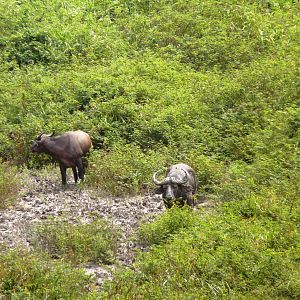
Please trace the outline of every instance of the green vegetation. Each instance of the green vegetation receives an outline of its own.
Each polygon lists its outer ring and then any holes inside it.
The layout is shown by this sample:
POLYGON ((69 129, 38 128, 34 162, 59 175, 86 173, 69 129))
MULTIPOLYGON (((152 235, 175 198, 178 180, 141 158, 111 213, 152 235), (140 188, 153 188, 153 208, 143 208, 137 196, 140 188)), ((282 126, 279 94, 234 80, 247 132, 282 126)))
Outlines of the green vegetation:
POLYGON ((71 262, 72 264, 91 263, 104 263, 108 264, 113 262, 115 258, 117 247, 118 231, 110 224, 104 220, 99 220, 84 224, 70 224, 62 220, 51 220, 38 224, 35 229, 35 240, 34 242, 35 248, 45 251, 52 257, 62 259, 71 262))
POLYGON ((164 164, 164 162, 168 154, 164 155, 150 150, 146 153, 142 152, 139 146, 130 144, 124 145, 120 144, 115 145, 108 151, 103 150, 95 151, 89 156, 89 172, 90 174, 87 179, 87 183, 93 187, 97 187, 109 194, 117 195, 136 194, 147 191, 151 188, 152 174, 153 170, 164 164))
POLYGON ((91 283, 89 277, 80 269, 74 269, 70 266, 62 262, 50 260, 46 255, 40 255, 19 250, 1 251, 0 258, 0 295, 7 299, 77 299, 84 293, 88 293, 91 283))
MULTIPOLYGON (((223 206, 214 213, 200 213, 191 211, 189 220, 193 220, 193 226, 183 226, 174 231, 168 238, 148 252, 141 255, 135 264, 135 271, 131 270, 118 274, 112 283, 106 287, 106 292, 101 296, 105 299, 148 299, 150 295, 154 295, 154 299, 270 299, 298 299, 300 295, 299 265, 300 253, 300 238, 298 230, 300 209, 291 213, 289 206, 283 204, 276 208, 279 199, 268 200, 264 199, 251 200, 232 202, 223 206)), ((160 217, 154 224, 162 224, 166 226, 148 225, 148 232, 152 234, 151 243, 157 243, 157 236, 162 236, 161 231, 167 231, 168 225, 172 219, 174 224, 178 224, 178 214, 185 215, 176 208, 168 212, 168 217, 164 216, 160 217)))
POLYGON ((158 218, 155 222, 148 224, 142 224, 138 230, 137 234, 138 236, 138 241, 146 246, 157 245, 163 244, 165 241, 182 230, 184 229, 188 231, 189 229, 194 227, 197 223, 202 214, 192 212, 189 207, 185 207, 180 209, 177 207, 173 207, 167 211, 164 215, 158 218))
MULTIPOLYGON (((186 162, 195 169, 199 183, 199 196, 222 204, 208 213, 174 209, 151 224, 143 225, 139 232, 140 242, 151 247, 136 262, 136 271, 121 271, 101 296, 110 299, 147 299, 149 294, 155 299, 197 299, 201 298, 246 299, 299 299, 299 207, 300 157, 299 153, 300 127, 299 25, 300 7, 298 1, 286 0, 217 1, 211 0, 170 0, 166 1, 132 0, 45 0, 0 0, 0 158, 6 163, 0 163, 0 207, 17 197, 12 183, 16 170, 11 165, 38 169, 51 161, 49 157, 30 155, 29 145, 38 133, 79 129, 87 131, 93 139, 93 150, 88 158, 87 184, 113 195, 136 194, 154 189, 151 179, 153 172, 176 162, 186 162)), ((57 242, 65 250, 67 246, 51 235, 51 246, 57 242)), ((34 280, 20 285, 27 291, 34 280)), ((79 252, 74 259, 86 260, 79 252)))
POLYGON ((0 209, 3 209, 8 207, 13 204, 16 199, 17 195, 18 196, 21 185, 20 181, 22 177, 17 174, 17 168, 12 166, 7 163, 2 162, 1 158, 0 161, 0 209))

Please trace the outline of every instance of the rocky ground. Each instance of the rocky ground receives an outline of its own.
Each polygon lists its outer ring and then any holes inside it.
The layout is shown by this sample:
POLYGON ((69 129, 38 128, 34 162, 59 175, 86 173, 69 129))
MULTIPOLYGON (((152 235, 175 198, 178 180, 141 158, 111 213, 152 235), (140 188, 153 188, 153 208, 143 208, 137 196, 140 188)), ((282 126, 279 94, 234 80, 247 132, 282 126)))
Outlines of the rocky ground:
MULTIPOLYGON (((37 175, 37 174, 26 174, 26 183, 22 192, 22 195, 17 203, 9 209, 2 210, 0 213, 0 244, 7 244, 10 248, 21 247, 31 247, 31 242, 32 238, 30 229, 37 222, 43 221, 50 217, 61 217, 69 219, 71 221, 79 220, 86 221, 99 217, 104 218, 109 220, 122 229, 122 238, 118 253, 117 265, 129 265, 133 262, 136 245, 133 240, 133 234, 141 222, 149 221, 166 210, 159 196, 140 196, 129 198, 112 198, 101 196, 101 192, 97 191, 89 190, 83 187, 69 183, 66 188, 63 188, 58 177, 37 175)), ((96 281, 100 284, 106 279, 111 278, 111 270, 115 267, 110 265, 110 269, 99 266, 86 266, 87 273, 94 275, 96 281)))

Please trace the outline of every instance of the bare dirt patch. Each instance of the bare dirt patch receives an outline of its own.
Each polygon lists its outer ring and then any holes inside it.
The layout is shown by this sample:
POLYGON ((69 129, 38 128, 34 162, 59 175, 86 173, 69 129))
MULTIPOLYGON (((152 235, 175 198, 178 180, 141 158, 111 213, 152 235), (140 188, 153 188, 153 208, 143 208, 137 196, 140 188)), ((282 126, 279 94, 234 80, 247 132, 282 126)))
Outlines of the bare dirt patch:
POLYGON ((106 279, 111 278, 112 270, 116 267, 122 265, 132 265, 137 247, 134 242, 134 233, 141 222, 147 222, 165 211, 163 203, 159 197, 155 196, 140 196, 123 198, 117 197, 114 198, 102 196, 100 191, 89 190, 82 186, 69 183, 66 188, 62 187, 59 179, 55 174, 54 176, 29 173, 26 177, 25 187, 19 200, 13 207, 0 211, 0 244, 5 244, 12 248, 20 247, 25 248, 30 248, 33 237, 31 229, 36 222, 42 222, 50 218, 63 218, 71 222, 88 222, 100 218, 108 220, 121 229, 122 235, 118 252, 116 264, 110 266, 94 265, 85 266, 86 272, 96 277, 94 278, 99 285, 106 279))

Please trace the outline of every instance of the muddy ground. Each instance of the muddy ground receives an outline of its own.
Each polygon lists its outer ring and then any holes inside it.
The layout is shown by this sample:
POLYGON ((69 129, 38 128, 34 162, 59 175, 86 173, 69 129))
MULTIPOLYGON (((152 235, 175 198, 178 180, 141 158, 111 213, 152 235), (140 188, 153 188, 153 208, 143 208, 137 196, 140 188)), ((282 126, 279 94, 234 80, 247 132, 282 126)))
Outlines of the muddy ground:
POLYGON ((40 222, 46 220, 50 217, 66 219, 70 221, 80 221, 87 222, 99 217, 110 221, 122 230, 122 236, 117 258, 116 264, 109 266, 101 266, 94 265, 84 266, 87 272, 95 277, 96 282, 101 285, 103 281, 111 277, 112 270, 118 265, 132 265, 136 251, 139 246, 134 244, 134 233, 141 222, 147 222, 165 211, 163 203, 160 197, 155 195, 120 198, 105 197, 100 191, 90 190, 81 185, 76 185, 70 180, 66 188, 61 187, 60 179, 55 173, 51 174, 27 173, 22 193, 16 204, 9 209, 0 210, 0 244, 6 244, 11 248, 21 247, 22 248, 30 248, 32 240, 32 228, 36 222, 40 222))

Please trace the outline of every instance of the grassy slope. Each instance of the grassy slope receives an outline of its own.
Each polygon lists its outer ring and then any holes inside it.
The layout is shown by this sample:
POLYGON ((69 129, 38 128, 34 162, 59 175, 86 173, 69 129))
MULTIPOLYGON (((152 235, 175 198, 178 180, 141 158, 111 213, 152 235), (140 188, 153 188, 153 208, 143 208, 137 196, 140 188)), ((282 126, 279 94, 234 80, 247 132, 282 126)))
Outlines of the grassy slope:
MULTIPOLYGON (((28 147, 34 136, 42 131, 84 129, 92 135, 95 149, 89 158, 88 183, 114 194, 135 193, 152 188, 151 177, 155 170, 174 162, 185 161, 196 169, 201 193, 213 199, 238 201, 221 210, 216 216, 207 217, 193 228, 169 241, 140 259, 139 266, 145 266, 152 261, 151 269, 142 267, 141 278, 131 274, 122 279, 116 282, 116 293, 126 293, 126 286, 130 286, 132 295, 138 298, 138 293, 165 293, 183 296, 191 289, 190 296, 201 293, 208 296, 232 294, 238 297, 257 292, 262 297, 272 285, 273 297, 298 297, 300 283, 294 280, 299 260, 296 227, 299 222, 299 122, 299 5, 290 1, 137 1, 73 0, 66 3, 56 0, 36 1, 2 1, 0 7, 1 53, 0 92, 0 157, 14 163, 37 167, 50 160, 44 157, 28 156, 28 147), (192 246, 196 253, 173 277, 165 273, 174 266, 165 264, 164 250, 181 260, 180 248, 190 252, 192 246), (203 252, 215 258, 211 267, 216 273, 201 272, 194 266, 203 252), (269 260, 274 260, 274 268, 268 273, 253 272, 256 267, 267 268, 269 260), (277 276, 273 271, 285 265, 291 274, 291 281, 284 277, 288 270, 277 276), (223 242, 221 250, 204 247, 201 243, 215 244, 219 238, 223 242), (282 225, 294 238, 278 239, 283 234, 278 228, 282 225), (201 226, 206 226, 207 236, 196 234, 201 226), (232 250, 241 261, 237 262, 227 256, 232 250), (183 286, 179 292, 174 285, 181 279, 183 286), (145 290, 136 290, 135 285, 141 281, 145 290), (152 278, 157 278, 159 288, 155 289, 152 278), (272 244, 269 239, 279 240, 279 246, 272 244), (236 231, 236 235, 228 235, 227 230, 236 231), (253 254, 262 248, 259 258, 253 254), (200 277, 199 282, 187 279, 200 277), (196 246, 190 242, 195 236, 196 246), (254 259, 258 265, 249 265, 254 259), (229 266, 222 271, 220 265, 229 266), (237 245, 237 254, 232 246, 237 245), (164 276, 155 277, 158 272, 164 276), (291 286, 283 284, 286 280, 291 286), (215 235, 220 232, 221 238, 215 235)), ((203 258, 204 270, 210 270, 209 259, 203 258)))

